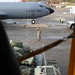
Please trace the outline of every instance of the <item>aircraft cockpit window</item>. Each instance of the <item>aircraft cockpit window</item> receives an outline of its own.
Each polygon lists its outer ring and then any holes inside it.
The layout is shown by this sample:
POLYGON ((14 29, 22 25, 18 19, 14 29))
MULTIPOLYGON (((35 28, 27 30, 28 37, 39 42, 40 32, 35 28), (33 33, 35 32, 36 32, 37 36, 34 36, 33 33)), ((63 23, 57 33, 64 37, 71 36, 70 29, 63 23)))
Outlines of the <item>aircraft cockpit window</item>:
POLYGON ((41 4, 40 7, 43 7, 41 4))
POLYGON ((45 8, 45 6, 44 5, 40 5, 40 7, 45 8))

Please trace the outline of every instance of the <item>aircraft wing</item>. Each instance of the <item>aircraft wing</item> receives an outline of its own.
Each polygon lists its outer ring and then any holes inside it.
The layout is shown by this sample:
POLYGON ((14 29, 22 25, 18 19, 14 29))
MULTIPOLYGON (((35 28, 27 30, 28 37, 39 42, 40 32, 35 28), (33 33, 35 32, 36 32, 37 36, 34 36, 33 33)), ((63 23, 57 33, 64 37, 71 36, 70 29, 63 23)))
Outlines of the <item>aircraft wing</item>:
POLYGON ((7 15, 5 12, 0 12, 0 18, 2 19, 6 19, 7 15))

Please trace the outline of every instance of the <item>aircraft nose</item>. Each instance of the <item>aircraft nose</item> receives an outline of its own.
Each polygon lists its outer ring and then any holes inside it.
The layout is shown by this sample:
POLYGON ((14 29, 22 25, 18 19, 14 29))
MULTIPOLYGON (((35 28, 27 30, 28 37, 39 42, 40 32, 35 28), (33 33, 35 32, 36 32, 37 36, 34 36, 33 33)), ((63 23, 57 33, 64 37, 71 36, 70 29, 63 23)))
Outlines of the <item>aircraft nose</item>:
POLYGON ((48 7, 46 7, 49 11, 51 15, 54 11, 54 10, 48 7))

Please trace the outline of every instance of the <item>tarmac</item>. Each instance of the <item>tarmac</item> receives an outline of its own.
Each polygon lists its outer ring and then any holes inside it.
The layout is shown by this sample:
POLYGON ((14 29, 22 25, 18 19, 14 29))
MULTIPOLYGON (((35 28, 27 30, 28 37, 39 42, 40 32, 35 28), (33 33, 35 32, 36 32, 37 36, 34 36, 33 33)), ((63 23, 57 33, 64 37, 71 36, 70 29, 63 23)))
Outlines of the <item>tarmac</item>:
MULTIPOLYGON (((67 27, 67 23, 66 25, 67 20, 74 19, 72 18, 74 17, 70 17, 72 16, 68 14, 66 14, 70 16, 67 16, 63 16, 64 19, 65 17, 65 19, 64 23, 60 23, 60 17, 61 12, 67 11, 69 11, 69 9, 65 8, 67 9, 63 9, 64 8, 60 9, 55 9, 56 11, 54 12, 57 12, 44 18, 41 18, 43 19, 39 21, 38 19, 37 21, 38 23, 34 25, 28 24, 30 25, 24 24, 10 24, 12 23, 8 24, 4 24, 5 29, 8 36, 9 40, 19 41, 23 42, 23 44, 28 46, 34 50, 35 50, 42 47, 54 42, 60 39, 64 39, 62 38, 66 37, 73 32, 73 30, 68 28, 67 27), (38 40, 37 35, 37 29, 38 25, 41 26, 41 38, 42 39, 38 40), (57 15, 55 14, 59 11, 60 11, 60 13, 59 15, 57 15), (71 18, 69 19, 68 17, 69 17, 71 18), (58 16, 58 20, 57 17, 57 16, 58 16)), ((61 74, 62 75, 68 75, 68 71, 69 61, 70 54, 71 44, 72 38, 69 39, 63 42, 57 46, 52 48, 45 52, 46 58, 46 59, 55 60, 57 61, 57 64, 60 70, 61 74)), ((26 19, 25 22, 27 22, 26 19)), ((62 17, 62 15, 61 16, 62 17)))

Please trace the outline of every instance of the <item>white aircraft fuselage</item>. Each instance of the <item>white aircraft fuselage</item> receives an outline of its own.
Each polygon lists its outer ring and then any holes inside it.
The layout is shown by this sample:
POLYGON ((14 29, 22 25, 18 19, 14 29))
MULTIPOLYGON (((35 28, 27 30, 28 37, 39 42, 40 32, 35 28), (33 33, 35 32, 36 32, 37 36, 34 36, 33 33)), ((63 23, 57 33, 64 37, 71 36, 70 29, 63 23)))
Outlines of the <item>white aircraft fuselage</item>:
POLYGON ((47 7, 44 5, 40 3, 36 2, 0 2, 0 18, 5 19, 33 19, 45 16, 53 13, 54 11, 54 10, 48 7, 47 7))

